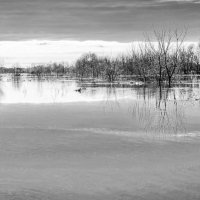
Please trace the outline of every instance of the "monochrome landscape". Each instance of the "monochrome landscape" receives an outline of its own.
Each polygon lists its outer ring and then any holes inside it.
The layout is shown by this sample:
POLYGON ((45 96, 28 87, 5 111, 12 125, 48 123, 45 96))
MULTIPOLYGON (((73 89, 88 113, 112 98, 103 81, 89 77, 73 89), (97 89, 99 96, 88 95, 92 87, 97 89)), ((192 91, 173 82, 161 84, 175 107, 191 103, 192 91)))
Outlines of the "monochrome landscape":
POLYGON ((98 0, 0 0, 0 23, 1 27, 0 36, 0 200, 200 200, 200 41, 200 0, 98 0))

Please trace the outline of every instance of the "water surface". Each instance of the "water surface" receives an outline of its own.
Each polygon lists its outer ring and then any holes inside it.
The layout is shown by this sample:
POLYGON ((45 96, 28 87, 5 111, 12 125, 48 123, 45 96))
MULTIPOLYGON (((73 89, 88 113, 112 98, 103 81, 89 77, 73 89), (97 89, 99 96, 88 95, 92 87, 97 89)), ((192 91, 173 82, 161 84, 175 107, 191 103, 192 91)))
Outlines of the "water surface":
POLYGON ((75 200, 117 200, 158 200, 177 200, 200 199, 200 175, 199 171, 200 161, 199 157, 200 153, 200 93, 198 77, 188 77, 175 84, 171 89, 165 88, 145 87, 139 84, 128 87, 113 86, 107 87, 96 85, 84 88, 85 83, 63 77, 37 77, 24 75, 15 77, 11 75, 1 75, 0 90, 0 200, 18 199, 23 200, 64 200, 68 199, 75 200), (81 87, 84 89, 80 92, 75 91, 81 87))
MULTIPOLYGON (((130 87, 120 87, 117 85, 108 85, 107 87, 99 85, 91 85, 88 87, 81 87, 86 84, 76 80, 71 80, 67 77, 63 76, 58 77, 56 76, 34 76, 25 74, 20 76, 6 75, 1 75, 0 90, 0 101, 1 105, 18 105, 22 104, 35 105, 62 105, 77 104, 77 109, 74 105, 75 110, 80 109, 81 105, 91 104, 91 107, 88 108, 87 112, 92 111, 94 103, 99 108, 91 114, 97 116, 102 113, 109 118, 110 127, 113 132, 118 130, 118 125, 115 118, 120 121, 120 124, 124 124, 125 131, 120 134, 133 134, 133 132, 140 134, 148 132, 151 133, 157 133, 165 135, 190 136, 198 137, 200 129, 199 121, 200 117, 200 84, 199 77, 195 76, 187 77, 174 85, 173 88, 162 88, 150 87, 139 85, 133 85, 130 87), (81 92, 76 90, 82 88, 81 92)), ((99 127, 97 122, 97 127, 93 127, 89 119, 82 128, 92 129, 105 128, 103 122, 99 127)))

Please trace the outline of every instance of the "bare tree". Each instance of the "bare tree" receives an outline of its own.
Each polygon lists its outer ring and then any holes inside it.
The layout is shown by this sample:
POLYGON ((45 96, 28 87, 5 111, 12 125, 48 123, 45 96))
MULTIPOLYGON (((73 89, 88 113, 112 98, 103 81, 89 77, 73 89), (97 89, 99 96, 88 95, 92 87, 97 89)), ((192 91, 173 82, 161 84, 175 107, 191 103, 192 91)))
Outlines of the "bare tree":
POLYGON ((78 59, 75 65, 76 67, 77 75, 83 78, 84 77, 90 77, 94 78, 98 77, 100 72, 99 71, 98 66, 99 68, 98 63, 98 56, 97 58, 96 54, 92 53, 89 53, 85 54, 78 59))
POLYGON ((105 76, 108 81, 111 82, 115 81, 120 74, 120 69, 119 60, 115 59, 116 60, 107 59, 109 58, 104 58, 105 72, 105 76))
POLYGON ((196 54, 194 56, 194 62, 196 66, 196 73, 199 74, 200 74, 200 42, 197 47, 196 54))
POLYGON ((194 47, 195 46, 191 45, 186 49, 185 50, 184 46, 180 52, 180 58, 181 72, 183 72, 185 74, 189 74, 193 70, 193 66, 195 63, 195 59, 198 63, 198 60, 194 52, 194 47))
POLYGON ((170 31, 163 30, 159 31, 154 30, 154 39, 150 39, 147 35, 146 40, 147 44, 148 42, 149 48, 152 52, 156 61, 156 65, 154 66, 157 70, 156 69, 158 76, 157 74, 159 86, 160 86, 163 80, 163 76, 165 69, 165 63, 167 63, 168 59, 169 52, 172 41, 172 35, 170 31))
POLYGON ((176 71, 180 65, 179 66, 180 56, 180 51, 182 48, 183 43, 187 32, 186 30, 180 31, 176 29, 173 32, 169 30, 168 31, 164 30, 158 31, 154 30, 154 35, 155 41, 151 40, 147 36, 147 41, 150 48, 154 55, 154 57, 157 61, 158 69, 158 80, 159 86, 161 86, 161 82, 166 79, 165 78, 165 74, 166 75, 168 82, 168 86, 171 87, 171 85, 172 79, 176 71))
POLYGON ((169 54, 170 58, 168 63, 168 60, 165 60, 165 63, 164 63, 168 78, 168 86, 171 87, 172 77, 174 76, 176 69, 177 71, 179 67, 180 69, 180 52, 182 48, 184 40, 186 36, 187 32, 186 30, 181 31, 175 30, 172 35, 173 41, 172 53, 170 52, 169 54))

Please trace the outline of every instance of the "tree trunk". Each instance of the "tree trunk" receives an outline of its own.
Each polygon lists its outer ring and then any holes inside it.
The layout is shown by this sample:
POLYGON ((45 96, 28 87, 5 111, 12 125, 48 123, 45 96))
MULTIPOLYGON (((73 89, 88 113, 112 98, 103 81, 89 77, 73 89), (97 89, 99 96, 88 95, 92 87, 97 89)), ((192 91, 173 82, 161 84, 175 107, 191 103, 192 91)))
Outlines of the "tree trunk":
POLYGON ((168 76, 168 87, 171 88, 171 76, 168 76))

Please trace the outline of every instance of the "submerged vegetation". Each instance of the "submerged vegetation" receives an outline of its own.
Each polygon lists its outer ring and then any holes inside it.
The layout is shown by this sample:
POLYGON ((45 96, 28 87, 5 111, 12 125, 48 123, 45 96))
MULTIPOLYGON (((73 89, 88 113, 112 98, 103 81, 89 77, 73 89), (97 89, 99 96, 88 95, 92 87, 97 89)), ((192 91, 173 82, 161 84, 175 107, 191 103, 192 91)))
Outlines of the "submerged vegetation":
POLYGON ((164 83, 170 87, 173 81, 177 75, 200 74, 200 44, 196 46, 192 45, 185 45, 184 41, 187 31, 181 31, 175 30, 174 32, 164 30, 160 31, 154 31, 152 39, 149 36, 145 37, 145 41, 141 43, 136 47, 132 48, 130 52, 125 55, 121 55, 115 58, 97 56, 95 53, 87 53, 83 55, 71 66, 61 63, 56 63, 45 65, 38 65, 28 68, 15 67, 11 68, 0 67, 0 73, 12 73, 19 75, 22 73, 27 73, 34 74, 38 76, 45 74, 63 75, 63 74, 78 78, 82 80, 86 78, 92 78, 92 80, 104 80, 109 82, 113 82, 125 77, 136 78, 144 83, 152 82, 156 83, 160 86, 164 83))

